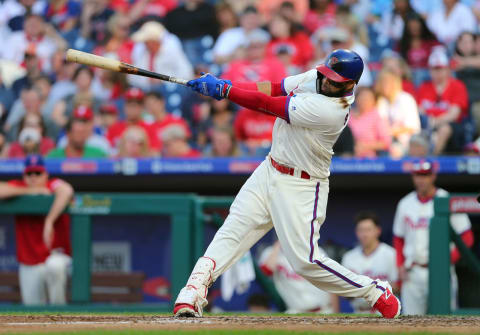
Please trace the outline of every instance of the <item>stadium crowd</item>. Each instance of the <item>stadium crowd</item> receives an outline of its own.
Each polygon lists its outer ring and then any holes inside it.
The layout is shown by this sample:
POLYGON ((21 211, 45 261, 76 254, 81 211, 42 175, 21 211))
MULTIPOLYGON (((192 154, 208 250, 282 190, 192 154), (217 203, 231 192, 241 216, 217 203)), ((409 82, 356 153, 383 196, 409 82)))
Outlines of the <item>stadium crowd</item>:
POLYGON ((368 65, 356 90, 356 102, 350 116, 350 121, 334 149, 338 155, 361 157, 389 156, 395 158, 414 154, 415 143, 426 144, 430 155, 461 154, 480 155, 480 38, 478 26, 480 19, 480 1, 475 0, 192 0, 2 0, 0 4, 0 39, 4 45, 0 51, 0 157, 20 159, 35 152, 48 157, 181 157, 264 156, 270 148, 274 117, 239 108, 228 102, 202 98, 185 87, 138 76, 126 75, 66 62, 64 57, 66 49, 73 48, 120 60, 153 71, 187 79, 209 72, 236 82, 266 80, 279 83, 286 76, 298 74, 319 64, 332 49, 345 48, 355 50, 368 65))

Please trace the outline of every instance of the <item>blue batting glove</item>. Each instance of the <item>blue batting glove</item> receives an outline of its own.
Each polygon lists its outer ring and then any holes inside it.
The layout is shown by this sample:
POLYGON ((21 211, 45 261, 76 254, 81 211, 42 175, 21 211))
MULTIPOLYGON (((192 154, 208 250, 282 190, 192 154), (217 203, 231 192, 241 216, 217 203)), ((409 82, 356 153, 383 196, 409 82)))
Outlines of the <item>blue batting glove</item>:
POLYGON ((189 86, 195 91, 203 95, 212 97, 218 100, 222 100, 224 98, 223 94, 224 86, 232 83, 230 82, 232 81, 219 79, 214 76, 210 74, 205 74, 201 77, 193 80, 191 80, 186 84, 189 86))

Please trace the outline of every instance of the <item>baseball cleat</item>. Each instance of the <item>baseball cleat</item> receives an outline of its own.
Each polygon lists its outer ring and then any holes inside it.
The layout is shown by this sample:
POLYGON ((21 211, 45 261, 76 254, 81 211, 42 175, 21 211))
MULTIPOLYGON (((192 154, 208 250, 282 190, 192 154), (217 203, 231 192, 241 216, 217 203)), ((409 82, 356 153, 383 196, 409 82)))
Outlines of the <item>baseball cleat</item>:
POLYGON ((194 306, 187 304, 178 304, 176 305, 175 305, 173 313, 174 315, 174 317, 194 317, 198 316, 198 314, 195 310, 194 306))
POLYGON ((397 318, 400 314, 401 309, 401 305, 399 299, 393 294, 389 288, 386 288, 385 292, 382 294, 374 305, 373 308, 381 313, 384 318, 388 318, 390 319, 397 318))

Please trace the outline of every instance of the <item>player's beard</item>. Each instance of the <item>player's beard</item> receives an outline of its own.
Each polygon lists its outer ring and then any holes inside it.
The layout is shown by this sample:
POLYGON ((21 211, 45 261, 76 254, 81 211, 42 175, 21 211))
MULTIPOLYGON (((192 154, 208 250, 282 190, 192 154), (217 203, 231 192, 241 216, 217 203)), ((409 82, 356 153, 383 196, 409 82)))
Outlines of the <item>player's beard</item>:
POLYGON ((346 87, 336 92, 325 92, 322 88, 322 83, 324 76, 324 75, 317 71, 317 76, 316 85, 317 93, 320 94, 330 97, 343 97, 348 94, 350 94, 353 90, 353 88, 349 89, 346 87))

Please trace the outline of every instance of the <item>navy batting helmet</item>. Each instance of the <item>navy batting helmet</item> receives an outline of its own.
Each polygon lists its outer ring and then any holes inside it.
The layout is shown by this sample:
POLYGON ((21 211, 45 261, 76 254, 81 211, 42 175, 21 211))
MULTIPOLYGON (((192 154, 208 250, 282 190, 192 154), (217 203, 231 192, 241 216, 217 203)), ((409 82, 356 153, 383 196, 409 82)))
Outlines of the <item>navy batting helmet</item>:
POLYGON ((344 82, 352 80, 358 83, 363 71, 364 65, 363 61, 359 55, 353 51, 345 49, 336 49, 329 55, 324 64, 319 65, 316 69, 327 78, 337 82, 344 82))

